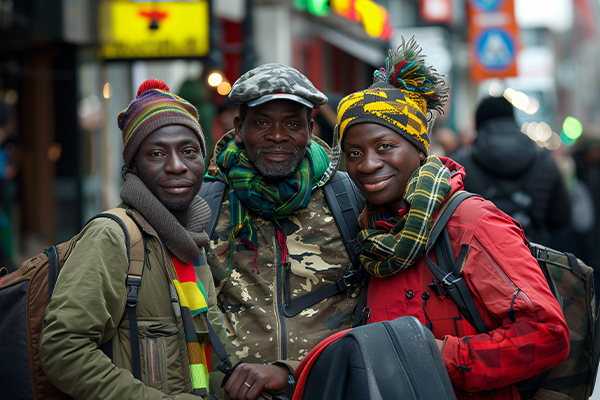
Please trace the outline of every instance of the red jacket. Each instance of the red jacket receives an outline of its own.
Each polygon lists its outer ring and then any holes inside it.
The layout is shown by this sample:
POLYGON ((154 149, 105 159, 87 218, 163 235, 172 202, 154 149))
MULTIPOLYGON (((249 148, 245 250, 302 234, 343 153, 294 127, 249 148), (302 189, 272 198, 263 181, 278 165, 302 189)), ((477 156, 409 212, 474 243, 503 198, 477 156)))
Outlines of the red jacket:
MULTIPOLYGON (((428 322, 425 311, 432 322, 432 331, 435 337, 444 340, 443 359, 458 398, 484 399, 478 392, 495 389, 486 399, 520 399, 514 384, 563 362, 567 358, 569 350, 569 332, 560 307, 550 291, 540 268, 526 246, 523 232, 510 217, 499 210, 490 202, 478 197, 472 197, 464 201, 457 209, 447 224, 448 234, 456 257, 463 242, 471 245, 462 273, 489 330, 488 334, 477 334, 473 327, 461 317, 455 304, 449 297, 441 299, 428 286, 434 280, 424 258, 405 271, 386 279, 371 277, 368 293, 367 307, 371 309, 369 323, 411 315, 417 317, 424 325, 428 322), (512 322, 507 311, 512 307, 516 321, 512 322)), ((450 159, 440 158, 453 174, 451 180, 453 192, 463 189, 464 168, 450 159)))

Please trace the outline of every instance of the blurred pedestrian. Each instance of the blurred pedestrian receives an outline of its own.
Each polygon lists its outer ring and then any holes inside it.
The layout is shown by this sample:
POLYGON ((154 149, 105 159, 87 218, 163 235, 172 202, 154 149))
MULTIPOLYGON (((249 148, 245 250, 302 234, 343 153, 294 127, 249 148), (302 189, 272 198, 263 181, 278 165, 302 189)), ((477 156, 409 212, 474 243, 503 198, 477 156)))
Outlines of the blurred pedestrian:
POLYGON ((587 196, 589 196, 593 205, 593 212, 587 212, 587 218, 592 219, 591 223, 581 226, 581 224, 574 226, 575 231, 582 239, 579 243, 582 249, 577 255, 596 270, 595 276, 600 284, 600 253, 597 248, 600 243, 600 131, 587 128, 577 141, 573 157, 575 164, 575 174, 579 187, 579 191, 587 192, 587 196), (581 229, 577 229, 579 225, 581 229))
POLYGON ((461 156, 459 152, 451 156, 465 168, 466 176, 464 184, 466 190, 477 193, 491 201, 499 208, 517 220, 523 228, 528 240, 548 245, 552 232, 570 224, 571 208, 569 196, 561 175, 549 152, 540 148, 526 135, 521 132, 514 117, 514 108, 510 102, 503 97, 487 97, 480 102, 475 115, 475 124, 477 135, 471 148, 461 156))

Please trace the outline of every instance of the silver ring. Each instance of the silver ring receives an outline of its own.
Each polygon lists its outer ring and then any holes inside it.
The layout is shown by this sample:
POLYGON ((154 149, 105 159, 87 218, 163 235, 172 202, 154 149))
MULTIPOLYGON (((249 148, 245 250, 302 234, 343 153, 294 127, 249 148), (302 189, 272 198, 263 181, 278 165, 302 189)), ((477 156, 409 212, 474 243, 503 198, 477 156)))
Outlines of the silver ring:
POLYGON ((251 386, 248 382, 244 381, 244 385, 248 388, 249 388, 250 390, 251 386))

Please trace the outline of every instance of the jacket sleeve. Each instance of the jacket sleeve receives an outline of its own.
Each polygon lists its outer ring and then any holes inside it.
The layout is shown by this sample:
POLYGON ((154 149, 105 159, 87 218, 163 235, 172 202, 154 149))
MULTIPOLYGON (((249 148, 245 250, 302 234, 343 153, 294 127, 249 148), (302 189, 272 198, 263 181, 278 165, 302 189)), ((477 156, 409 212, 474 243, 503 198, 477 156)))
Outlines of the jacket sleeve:
POLYGON ((558 303, 550 291, 539 266, 524 243, 524 234, 504 213, 490 212, 480 219, 470 243, 470 249, 463 271, 463 276, 470 288, 488 329, 488 333, 462 337, 445 336, 444 341, 443 358, 453 384, 468 392, 484 391, 513 384, 538 374, 559 364, 567 358, 569 350, 569 331, 558 303))
POLYGON ((190 394, 183 394, 173 397, 146 386, 125 369, 117 368, 99 347, 113 336, 124 312, 126 295, 125 281, 127 272, 127 260, 124 234, 119 226, 111 221, 98 220, 89 225, 61 270, 51 301, 46 311, 40 346, 40 357, 43 369, 53 384, 73 398, 91 400, 98 399, 198 399, 190 394))

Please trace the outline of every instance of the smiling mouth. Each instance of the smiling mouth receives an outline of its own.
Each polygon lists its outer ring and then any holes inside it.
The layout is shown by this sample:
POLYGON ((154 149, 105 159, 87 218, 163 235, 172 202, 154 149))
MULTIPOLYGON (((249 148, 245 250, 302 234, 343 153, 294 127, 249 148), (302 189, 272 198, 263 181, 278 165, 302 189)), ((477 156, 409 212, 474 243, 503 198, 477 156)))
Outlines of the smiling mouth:
POLYGON ((181 182, 179 183, 171 183, 163 185, 162 185, 164 190, 168 193, 180 195, 189 192, 192 188, 192 184, 188 182, 181 182))
POLYGON ((377 192, 383 189, 392 178, 393 177, 389 177, 382 180, 379 180, 375 182, 369 183, 365 182, 361 182, 365 190, 369 192, 377 192))

